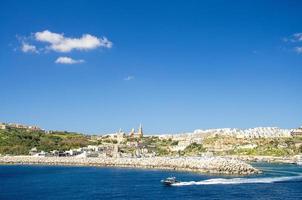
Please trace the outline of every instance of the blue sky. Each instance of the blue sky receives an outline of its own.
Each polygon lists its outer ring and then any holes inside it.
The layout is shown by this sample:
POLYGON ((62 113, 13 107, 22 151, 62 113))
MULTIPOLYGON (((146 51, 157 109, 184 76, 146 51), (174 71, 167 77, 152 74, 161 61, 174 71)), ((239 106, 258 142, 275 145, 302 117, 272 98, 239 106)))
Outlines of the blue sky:
POLYGON ((121 128, 127 131, 143 122, 146 133, 165 133, 189 131, 196 129, 231 127, 245 128, 260 126, 276 126, 286 128, 293 128, 302 125, 302 46, 301 1, 172 1, 103 1, 12 1, 5 0, 0 2, 0 75, 1 92, 0 101, 0 121, 35 124, 46 129, 53 129, 79 131, 89 133, 107 133, 121 128))

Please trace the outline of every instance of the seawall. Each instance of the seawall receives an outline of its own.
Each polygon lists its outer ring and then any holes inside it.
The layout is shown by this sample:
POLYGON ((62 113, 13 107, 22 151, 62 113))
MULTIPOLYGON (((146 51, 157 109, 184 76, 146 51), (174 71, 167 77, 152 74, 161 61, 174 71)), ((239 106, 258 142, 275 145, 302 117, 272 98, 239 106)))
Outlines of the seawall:
POLYGON ((52 165, 70 165, 93 166, 105 166, 118 167, 141 168, 146 168, 163 169, 185 171, 191 171, 203 173, 228 174, 245 175, 260 173, 259 170, 244 162, 236 159, 217 157, 163 157, 141 158, 87 158, 65 157, 45 157, 23 156, 0 156, 0 164, 29 164, 52 165))

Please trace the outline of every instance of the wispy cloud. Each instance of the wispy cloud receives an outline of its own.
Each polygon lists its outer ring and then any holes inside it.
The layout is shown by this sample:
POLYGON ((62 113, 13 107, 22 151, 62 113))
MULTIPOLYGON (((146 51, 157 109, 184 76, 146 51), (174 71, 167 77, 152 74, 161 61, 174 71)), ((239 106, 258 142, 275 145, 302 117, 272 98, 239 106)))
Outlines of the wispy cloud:
POLYGON ((77 64, 85 62, 84 60, 80 59, 81 60, 76 60, 69 57, 60 57, 56 59, 55 63, 60 64, 77 64))
POLYGON ((34 53, 38 53, 38 51, 36 47, 36 46, 23 42, 22 41, 22 45, 21 48, 22 52, 27 53, 29 52, 34 53))
POLYGON ((302 33, 295 33, 290 36, 283 39, 283 41, 288 42, 294 42, 292 43, 302 42, 302 33))
POLYGON ((65 37, 63 33, 58 33, 50 32, 49 30, 45 30, 41 32, 36 32, 34 35, 36 41, 49 43, 48 49, 50 49, 57 52, 69 52, 73 50, 90 50, 95 49, 99 47, 107 48, 111 48, 113 44, 111 41, 110 41, 105 37, 99 38, 95 36, 88 34, 84 34, 79 38, 77 38, 65 37))
POLYGON ((294 48, 295 52, 297 52, 298 54, 302 54, 302 47, 296 47, 294 48))
POLYGON ((292 44, 288 44, 292 47, 289 47, 298 54, 302 54, 302 32, 298 33, 295 33, 293 34, 289 37, 283 39, 284 42, 288 42, 292 44), (294 44, 294 48, 293 46, 294 44))
POLYGON ((301 42, 302 40, 302 33, 296 33, 292 35, 294 36, 293 37, 294 41, 299 42, 301 42))
POLYGON ((129 81, 134 79, 136 77, 132 76, 128 76, 124 78, 124 81, 129 81))

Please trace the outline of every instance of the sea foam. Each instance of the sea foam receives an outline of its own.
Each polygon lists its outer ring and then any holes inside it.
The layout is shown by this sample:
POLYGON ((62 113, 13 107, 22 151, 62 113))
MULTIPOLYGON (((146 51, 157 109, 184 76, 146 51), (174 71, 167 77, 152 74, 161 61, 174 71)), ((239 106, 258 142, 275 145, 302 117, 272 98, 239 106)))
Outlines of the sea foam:
POLYGON ((225 184, 243 184, 262 183, 274 183, 279 182, 298 181, 302 180, 302 174, 301 174, 297 176, 291 176, 277 177, 273 177, 253 178, 232 178, 228 179, 222 178, 209 179, 200 181, 197 181, 181 182, 173 184, 173 186, 179 186, 198 185, 206 185, 225 184))

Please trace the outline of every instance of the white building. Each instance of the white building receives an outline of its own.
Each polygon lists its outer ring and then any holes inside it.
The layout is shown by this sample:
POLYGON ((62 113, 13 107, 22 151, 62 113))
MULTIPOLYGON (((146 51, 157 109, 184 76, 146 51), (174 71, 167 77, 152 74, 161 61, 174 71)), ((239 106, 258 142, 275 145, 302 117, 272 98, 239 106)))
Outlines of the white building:
POLYGON ((0 123, 0 129, 4 130, 5 128, 6 130, 6 125, 4 123, 0 123))

